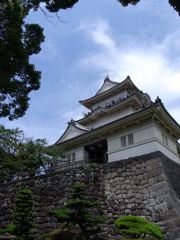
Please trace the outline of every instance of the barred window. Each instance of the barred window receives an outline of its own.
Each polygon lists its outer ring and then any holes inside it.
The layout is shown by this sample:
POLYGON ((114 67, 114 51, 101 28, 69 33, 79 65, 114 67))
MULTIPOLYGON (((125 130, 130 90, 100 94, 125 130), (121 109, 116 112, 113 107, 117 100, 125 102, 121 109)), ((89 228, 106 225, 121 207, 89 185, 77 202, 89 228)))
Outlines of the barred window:
POLYGON ((71 156, 72 157, 72 161, 75 161, 75 152, 73 152, 71 156))
POLYGON ((166 135, 165 138, 165 143, 168 147, 168 139, 166 135))
POLYGON ((121 147, 126 147, 127 145, 126 136, 122 136, 121 139, 121 147))
POLYGON ((70 164, 70 159, 71 155, 69 153, 66 157, 67 160, 70 164))
POLYGON ((134 143, 134 141, 133 134, 129 134, 124 136, 123 136, 120 138, 121 142, 121 146, 122 148, 128 146, 135 144, 134 143))
POLYGON ((128 145, 133 145, 134 143, 133 134, 129 134, 128 137, 128 145))

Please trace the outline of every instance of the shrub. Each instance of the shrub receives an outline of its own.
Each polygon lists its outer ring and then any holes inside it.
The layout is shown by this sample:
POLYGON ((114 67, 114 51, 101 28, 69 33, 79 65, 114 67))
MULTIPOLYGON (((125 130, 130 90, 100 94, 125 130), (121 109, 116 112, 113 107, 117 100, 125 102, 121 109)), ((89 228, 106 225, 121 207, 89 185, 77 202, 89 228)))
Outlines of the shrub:
POLYGON ((44 234, 41 239, 44 240, 85 240, 85 238, 79 233, 71 231, 65 231, 67 230, 62 231, 61 229, 57 229, 47 234, 44 234))
POLYGON ((150 222, 142 217, 134 216, 128 215, 130 216, 124 216, 120 218, 115 221, 115 226, 120 234, 121 235, 127 237, 131 239, 155 239, 162 240, 163 238, 162 232, 161 231, 159 227, 155 224, 150 222))

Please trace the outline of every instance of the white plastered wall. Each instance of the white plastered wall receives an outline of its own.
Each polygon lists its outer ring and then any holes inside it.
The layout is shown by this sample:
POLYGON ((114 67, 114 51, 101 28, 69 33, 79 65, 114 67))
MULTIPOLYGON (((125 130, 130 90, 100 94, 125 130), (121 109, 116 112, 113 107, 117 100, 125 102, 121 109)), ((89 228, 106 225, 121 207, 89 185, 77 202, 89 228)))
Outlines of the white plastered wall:
POLYGON ((177 146, 175 141, 171 136, 158 126, 156 124, 155 126, 155 130, 154 128, 155 134, 155 135, 159 140, 160 138, 160 142, 166 147, 166 146, 163 142, 162 134, 164 134, 164 136, 167 136, 168 140, 168 147, 173 151, 177 153, 177 146))
POLYGON ((173 137, 158 126, 156 124, 154 129, 155 135, 155 137, 158 139, 157 144, 157 148, 167 156, 171 159, 173 160, 173 158, 176 162, 180 163, 180 159, 178 153, 176 140, 172 138, 173 137), (167 138, 168 145, 163 141, 163 137, 162 135, 166 136, 167 138))
POLYGON ((153 122, 149 122, 149 123, 132 128, 115 135, 110 138, 107 139, 108 147, 108 161, 111 162, 129 158, 146 154, 157 151, 160 151, 165 155, 176 162, 180 163, 180 160, 177 151, 176 144, 175 140, 174 140, 168 136, 168 141, 169 145, 167 147, 163 142, 161 131, 153 122), (131 133, 133 134, 134 141, 133 145, 124 147, 122 149, 120 138, 131 133))

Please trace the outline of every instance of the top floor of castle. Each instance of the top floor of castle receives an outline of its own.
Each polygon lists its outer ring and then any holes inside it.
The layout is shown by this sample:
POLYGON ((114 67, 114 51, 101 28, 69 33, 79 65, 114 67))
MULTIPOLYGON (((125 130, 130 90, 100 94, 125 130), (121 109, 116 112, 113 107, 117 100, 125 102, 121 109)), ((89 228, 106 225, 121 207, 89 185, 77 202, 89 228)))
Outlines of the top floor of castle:
POLYGON ((149 105, 151 102, 151 100, 148 94, 141 91, 136 87, 132 81, 129 76, 123 81, 121 82, 117 82, 110 80, 109 76, 107 76, 104 80, 103 84, 94 96, 84 100, 79 101, 80 103, 91 111, 89 114, 100 108, 109 109, 112 107, 117 106, 123 106, 122 102, 130 98, 131 104, 135 109, 141 107, 149 105), (134 102, 134 104, 131 103, 134 102))

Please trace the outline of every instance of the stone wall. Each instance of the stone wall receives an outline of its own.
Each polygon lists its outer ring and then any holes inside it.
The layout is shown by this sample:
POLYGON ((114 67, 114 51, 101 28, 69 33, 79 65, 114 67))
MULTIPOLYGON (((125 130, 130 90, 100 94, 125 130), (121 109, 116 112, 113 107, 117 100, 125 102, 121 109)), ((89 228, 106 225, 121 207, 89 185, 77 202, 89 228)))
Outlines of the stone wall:
POLYGON ((167 158, 160 152, 156 152, 151 154, 112 163, 87 165, 76 168, 58 172, 51 174, 37 177, 0 186, 0 222, 2 226, 9 222, 13 206, 14 198, 16 191, 22 186, 29 186, 33 191, 33 195, 36 221, 40 233, 48 232, 57 227, 55 219, 48 216, 47 212, 49 209, 58 208, 62 206, 64 202, 68 197, 73 183, 78 182, 84 182, 87 187, 87 192, 90 196, 98 199, 100 206, 100 212, 107 216, 107 221, 103 228, 101 235, 106 239, 118 239, 113 224, 115 219, 122 215, 132 214, 145 217, 154 222, 158 223, 162 228, 165 234, 165 239, 170 240, 174 240, 180 238, 180 189, 178 181, 180 174, 180 166, 167 158))

